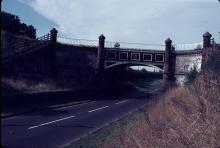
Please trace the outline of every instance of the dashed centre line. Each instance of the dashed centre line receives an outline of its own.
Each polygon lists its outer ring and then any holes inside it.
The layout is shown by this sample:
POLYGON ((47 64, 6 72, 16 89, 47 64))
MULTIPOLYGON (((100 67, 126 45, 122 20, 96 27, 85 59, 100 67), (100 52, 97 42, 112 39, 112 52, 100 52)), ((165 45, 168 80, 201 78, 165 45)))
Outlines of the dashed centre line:
POLYGON ((120 102, 115 103, 116 105, 127 102, 129 100, 125 100, 120 102))
MULTIPOLYGON (((44 123, 34 126, 28 128, 29 130, 39 127, 51 124, 53 123, 62 121, 68 119, 76 117, 74 116, 71 116, 67 117, 56 120, 44 123)), ((110 107, 108 106, 105 106, 91 110, 88 111, 88 113, 94 112, 100 110, 110 107)), ((116 105, 124 103, 128 101, 129 100, 125 100, 120 102, 115 103, 116 105)))
POLYGON ((103 106, 105 107, 101 107, 93 110, 88 111, 89 113, 99 110, 110 107, 108 106, 103 106))
POLYGON ((43 126, 57 122, 68 119, 76 117, 74 116, 68 116, 70 117, 63 118, 49 122, 45 123, 35 126, 30 127, 28 128, 29 130, 32 129, 43 126))

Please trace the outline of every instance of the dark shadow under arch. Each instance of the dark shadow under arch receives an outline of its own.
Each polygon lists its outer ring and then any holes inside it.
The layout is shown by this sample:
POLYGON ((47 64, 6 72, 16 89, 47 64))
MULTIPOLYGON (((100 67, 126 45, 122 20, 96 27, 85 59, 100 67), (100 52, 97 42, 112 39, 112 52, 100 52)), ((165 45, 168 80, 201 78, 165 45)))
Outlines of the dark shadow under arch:
POLYGON ((165 65, 157 64, 159 65, 155 64, 149 64, 145 63, 147 64, 143 63, 132 63, 128 62, 130 63, 116 63, 111 65, 104 69, 107 71, 113 71, 119 69, 121 69, 132 66, 143 66, 152 67, 156 67, 162 70, 163 70, 164 66, 165 65))

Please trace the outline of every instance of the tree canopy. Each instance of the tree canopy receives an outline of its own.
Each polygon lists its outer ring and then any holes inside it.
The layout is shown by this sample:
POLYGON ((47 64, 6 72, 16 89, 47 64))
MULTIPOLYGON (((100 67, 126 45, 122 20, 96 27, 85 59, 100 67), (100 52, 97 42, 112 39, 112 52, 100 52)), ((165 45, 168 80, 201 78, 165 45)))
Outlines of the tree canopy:
POLYGON ((2 11, 1 14, 1 29, 12 33, 18 35, 25 35, 31 38, 36 38, 36 28, 35 30, 34 26, 25 24, 20 22, 20 18, 18 16, 2 11))

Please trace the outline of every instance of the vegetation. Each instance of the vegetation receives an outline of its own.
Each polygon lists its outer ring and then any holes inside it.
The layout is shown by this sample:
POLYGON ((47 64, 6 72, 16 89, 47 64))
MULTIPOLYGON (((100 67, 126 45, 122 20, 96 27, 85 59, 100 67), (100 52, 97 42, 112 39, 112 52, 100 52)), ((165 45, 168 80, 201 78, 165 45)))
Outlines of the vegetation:
POLYGON ((139 78, 157 77, 162 78, 162 72, 155 72, 147 71, 146 69, 142 68, 141 70, 135 69, 129 68, 131 67, 126 67, 126 68, 119 70, 117 76, 118 74, 119 79, 124 80, 128 80, 134 78, 136 78, 141 77, 139 78))
POLYGON ((185 86, 181 86, 169 89, 164 95, 161 95, 153 100, 146 106, 107 126, 90 135, 85 138, 78 141, 67 147, 100 147, 105 148, 114 147, 131 148, 154 147, 193 147, 216 148, 220 146, 220 69, 214 69, 220 65, 219 57, 220 59, 220 50, 216 50, 207 62, 206 69, 201 73, 195 77, 194 73, 198 72, 192 72, 191 83, 185 86))
POLYGON ((220 97, 220 89, 219 84, 220 80, 220 76, 216 74, 216 77, 204 75, 201 75, 197 77, 192 85, 185 87, 179 87, 171 89, 155 101, 144 107, 109 125, 85 138, 78 141, 69 147, 100 147, 105 148, 114 147, 131 148, 154 147, 211 147, 218 147, 220 144, 220 97))
POLYGON ((186 74, 186 79, 185 84, 191 84, 193 81, 194 83, 194 81, 199 74, 198 70, 196 65, 194 65, 192 69, 191 69, 189 73, 186 74))
POLYGON ((19 17, 15 15, 2 11, 1 12, 1 29, 12 33, 16 35, 24 35, 35 39, 36 37, 36 29, 31 25, 26 25, 25 23, 21 23, 19 17))
POLYGON ((218 49, 218 50, 213 52, 213 54, 211 54, 208 60, 206 65, 205 66, 208 72, 209 71, 213 71, 220 72, 220 63, 219 65, 220 61, 220 49, 218 49))

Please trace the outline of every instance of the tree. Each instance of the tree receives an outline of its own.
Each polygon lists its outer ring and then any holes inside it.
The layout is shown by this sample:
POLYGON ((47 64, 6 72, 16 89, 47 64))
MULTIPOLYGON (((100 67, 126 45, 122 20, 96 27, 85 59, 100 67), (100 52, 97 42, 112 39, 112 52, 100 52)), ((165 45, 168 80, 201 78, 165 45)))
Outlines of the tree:
POLYGON ((32 25, 28 25, 27 28, 26 33, 29 37, 34 38, 36 38, 36 30, 32 25))
POLYGON ((31 25, 26 25, 25 23, 21 23, 19 17, 15 15, 2 11, 1 14, 1 29, 12 33, 18 35, 25 35, 31 38, 36 38, 36 29, 31 25))

